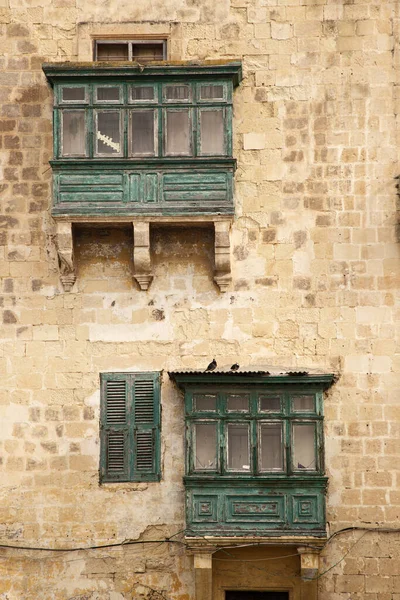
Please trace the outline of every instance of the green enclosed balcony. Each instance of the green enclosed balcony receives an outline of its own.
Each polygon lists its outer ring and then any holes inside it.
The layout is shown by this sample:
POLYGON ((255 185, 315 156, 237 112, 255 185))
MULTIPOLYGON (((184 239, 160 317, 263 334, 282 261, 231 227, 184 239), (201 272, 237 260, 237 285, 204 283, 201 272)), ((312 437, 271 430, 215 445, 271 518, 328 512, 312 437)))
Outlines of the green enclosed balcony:
POLYGON ((215 228, 215 281, 223 292, 230 283, 229 227, 234 213, 234 177, 236 162, 232 154, 232 113, 234 88, 239 84, 242 76, 240 62, 211 61, 199 63, 176 63, 166 62, 141 64, 129 62, 59 63, 43 65, 43 69, 54 90, 54 155, 51 165, 53 173, 53 197, 52 216, 57 220, 57 248, 60 259, 61 280, 66 290, 71 289, 76 279, 73 257, 72 224, 82 222, 131 223, 134 229, 135 278, 142 289, 147 289, 152 279, 149 234, 151 224, 199 224, 215 228))
POLYGON ((309 537, 324 538, 326 534, 325 497, 327 482, 324 465, 323 410, 323 391, 333 382, 333 376, 328 374, 299 374, 286 372, 274 374, 264 371, 238 371, 213 372, 183 371, 170 373, 171 378, 184 390, 186 423, 186 473, 185 477, 187 537, 278 537, 300 538, 309 537))
POLYGON ((133 63, 88 63, 44 64, 43 70, 54 88, 54 158, 51 162, 54 175, 54 194, 53 215, 90 215, 108 216, 233 214, 233 179, 236 163, 232 156, 232 110, 233 90, 241 78, 241 63, 211 63, 199 65, 162 63, 143 66, 133 63))

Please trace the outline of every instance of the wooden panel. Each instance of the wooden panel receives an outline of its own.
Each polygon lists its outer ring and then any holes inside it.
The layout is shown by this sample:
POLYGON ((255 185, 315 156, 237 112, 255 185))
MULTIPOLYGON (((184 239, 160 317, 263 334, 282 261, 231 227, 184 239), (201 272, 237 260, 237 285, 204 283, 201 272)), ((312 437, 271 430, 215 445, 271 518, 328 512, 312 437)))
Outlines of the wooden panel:
POLYGON ((218 495, 193 494, 193 522, 199 522, 218 523, 218 495))
POLYGON ((179 173, 165 174, 163 178, 163 199, 167 202, 172 202, 195 201, 199 202, 216 201, 223 201, 228 199, 227 173, 207 173, 183 174, 179 173))
POLYGON ((65 203, 93 203, 97 202, 108 203, 118 203, 123 201, 123 191, 107 192, 94 190, 93 192, 82 192, 78 191, 72 192, 60 192, 59 196, 60 202, 65 203))
POLYGON ((317 524, 321 519, 321 515, 323 515, 323 507, 321 503, 322 498, 316 494, 300 495, 296 494, 291 497, 292 503, 292 515, 293 523, 299 524, 303 524, 307 523, 312 524, 317 524))
POLYGON ((141 201, 140 184, 140 182, 141 178, 139 173, 133 173, 129 174, 129 187, 130 185, 129 200, 132 202, 137 202, 141 201))
POLYGON ((225 514, 227 522, 249 522, 262 523, 284 524, 285 520, 286 506, 286 499, 285 494, 280 493, 273 496, 269 495, 252 496, 246 495, 239 496, 227 494, 225 498, 226 508, 225 514))
POLYGON ((63 173, 59 175, 59 182, 61 187, 69 187, 67 188, 78 186, 90 186, 94 185, 97 186, 116 185, 121 187, 123 184, 123 178, 121 173, 111 173, 103 174, 98 172, 81 174, 76 174, 68 172, 69 173, 63 173))
POLYGON ((158 173, 144 173, 142 176, 142 182, 143 187, 142 196, 143 202, 147 203, 148 202, 157 202, 158 198, 158 173))

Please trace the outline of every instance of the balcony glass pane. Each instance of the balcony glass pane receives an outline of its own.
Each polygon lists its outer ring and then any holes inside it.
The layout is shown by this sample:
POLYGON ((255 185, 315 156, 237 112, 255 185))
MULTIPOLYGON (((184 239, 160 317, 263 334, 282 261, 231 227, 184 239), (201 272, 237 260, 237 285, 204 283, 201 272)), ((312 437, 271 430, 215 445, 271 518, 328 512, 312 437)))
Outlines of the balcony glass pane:
POLYGON ((281 401, 279 396, 269 396, 259 395, 259 408, 260 412, 281 412, 281 401))
POLYGON ((228 469, 238 471, 250 471, 250 457, 249 434, 249 427, 246 423, 242 425, 238 424, 228 424, 227 428, 228 438, 228 469))
POLYGON ((201 139, 200 150, 201 154, 214 155, 220 155, 224 154, 224 120, 222 108, 217 110, 200 110, 200 135, 201 139))
POLYGON ((62 152, 63 156, 85 156, 86 152, 86 137, 85 114, 85 110, 78 110, 74 111, 63 111, 62 116, 62 152))
POLYGON ((84 87, 62 87, 62 101, 71 102, 86 102, 86 91, 84 87))
POLYGON ((194 407, 193 407, 195 411, 215 411, 216 409, 217 396, 210 394, 195 394, 193 397, 194 403, 194 407))
POLYGON ((166 110, 166 153, 169 155, 190 155, 190 133, 189 110, 166 110))
POLYGON ((223 85, 202 85, 200 89, 200 96, 201 100, 205 100, 224 99, 224 89, 223 85))
POLYGON ((315 436, 315 424, 293 424, 293 466, 295 470, 317 470, 315 436))
POLYGON ((227 412, 248 412, 249 408, 249 396, 242 394, 232 394, 227 397, 227 412))
POLYGON ((131 89, 131 101, 148 101, 154 99, 154 88, 151 86, 133 86, 131 89))
POLYGON ((98 111, 97 114, 96 142, 97 154, 116 155, 121 155, 121 143, 120 120, 120 111, 98 111))
POLYGON ((217 470, 217 430, 216 423, 198 423, 194 425, 194 466, 195 470, 217 470))
POLYGON ((131 112, 131 128, 132 150, 132 155, 154 155, 156 146, 155 131, 155 114, 153 110, 137 110, 131 112))
POLYGON ((166 86, 165 91, 165 99, 172 101, 174 100, 179 101, 189 100, 189 86, 185 85, 172 85, 170 86, 166 86))
POLYGON ((100 101, 119 102, 120 100, 120 88, 118 87, 101 87, 97 88, 97 100, 100 101))
POLYGON ((263 471, 283 471, 283 452, 282 425, 279 423, 262 423, 260 426, 260 469, 263 471))
POLYGON ((292 398, 293 411, 300 412, 315 412, 315 399, 313 395, 303 395, 301 396, 297 396, 292 398))

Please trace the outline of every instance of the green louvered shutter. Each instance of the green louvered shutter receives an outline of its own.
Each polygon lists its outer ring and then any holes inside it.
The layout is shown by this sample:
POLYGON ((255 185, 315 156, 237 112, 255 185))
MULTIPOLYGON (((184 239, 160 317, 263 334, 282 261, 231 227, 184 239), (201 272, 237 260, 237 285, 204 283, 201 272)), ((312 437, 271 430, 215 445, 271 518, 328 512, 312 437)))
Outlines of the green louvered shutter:
POLYGON ((139 481, 158 481, 160 478, 160 398, 159 373, 134 374, 133 393, 133 419, 134 423, 133 450, 134 461, 133 459, 134 480, 139 481))
POLYGON ((130 434, 131 424, 131 413, 130 409, 131 401, 131 396, 129 382, 125 374, 105 374, 102 378, 101 428, 101 481, 130 481, 130 459, 132 444, 132 438, 130 434))

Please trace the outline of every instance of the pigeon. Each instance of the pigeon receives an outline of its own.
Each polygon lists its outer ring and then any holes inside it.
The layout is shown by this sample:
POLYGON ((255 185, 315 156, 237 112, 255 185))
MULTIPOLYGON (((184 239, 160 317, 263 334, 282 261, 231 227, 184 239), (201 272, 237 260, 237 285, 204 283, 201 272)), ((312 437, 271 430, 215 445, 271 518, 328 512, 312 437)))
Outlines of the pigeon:
POLYGON ((215 357, 210 364, 209 364, 205 370, 207 371, 211 371, 215 370, 217 366, 217 361, 216 363, 215 357))
POLYGON ((234 363, 231 367, 230 370, 233 371, 237 371, 239 369, 239 365, 238 363, 234 363))

